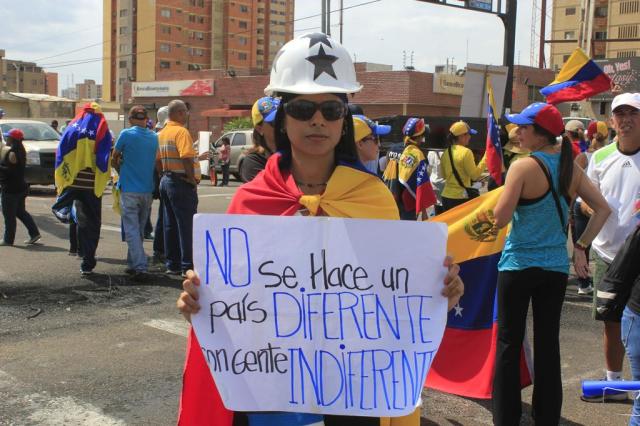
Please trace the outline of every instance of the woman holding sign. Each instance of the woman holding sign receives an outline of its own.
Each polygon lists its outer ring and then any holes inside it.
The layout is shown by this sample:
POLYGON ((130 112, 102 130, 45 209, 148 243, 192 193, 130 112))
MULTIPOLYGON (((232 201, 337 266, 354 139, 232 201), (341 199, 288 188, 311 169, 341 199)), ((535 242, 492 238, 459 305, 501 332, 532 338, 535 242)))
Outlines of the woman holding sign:
MULTIPOLYGON (((347 94, 361 91, 349 53, 338 43, 324 34, 308 34, 287 43, 276 56, 266 94, 281 97, 274 123, 278 153, 269 157, 264 172, 237 190, 227 213, 290 216, 294 215, 399 220, 398 210, 392 196, 379 178, 367 172, 358 160, 352 117, 347 106, 347 94)), ((220 400, 193 330, 190 335, 181 406, 179 424, 208 424, 225 425, 238 424, 242 416, 219 409, 220 400), (206 394, 209 400, 209 405, 194 401, 206 394), (187 388, 196 390, 187 395, 187 388)), ((380 425, 380 418, 334 416, 288 413, 250 414, 249 424, 324 425, 380 425)), ((198 292, 199 279, 190 270, 177 306, 186 318, 199 311, 198 292)), ((456 304, 463 292, 464 287, 458 275, 459 267, 446 260, 449 270, 442 293, 449 299, 449 308, 456 304)), ((387 425, 419 425, 419 408, 411 416, 391 420, 385 419, 387 425)))

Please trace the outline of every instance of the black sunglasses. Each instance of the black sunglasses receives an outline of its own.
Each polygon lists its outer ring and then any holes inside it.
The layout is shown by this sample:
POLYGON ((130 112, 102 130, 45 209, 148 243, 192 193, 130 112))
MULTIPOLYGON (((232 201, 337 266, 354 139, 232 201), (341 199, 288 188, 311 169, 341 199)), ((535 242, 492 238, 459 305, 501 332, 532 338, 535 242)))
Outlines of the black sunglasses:
POLYGON ((306 100, 295 100, 284 104, 284 110, 286 114, 297 120, 304 121, 310 120, 319 109, 325 120, 330 121, 334 121, 338 120, 346 115, 346 107, 344 103, 340 101, 326 101, 319 103, 306 100))

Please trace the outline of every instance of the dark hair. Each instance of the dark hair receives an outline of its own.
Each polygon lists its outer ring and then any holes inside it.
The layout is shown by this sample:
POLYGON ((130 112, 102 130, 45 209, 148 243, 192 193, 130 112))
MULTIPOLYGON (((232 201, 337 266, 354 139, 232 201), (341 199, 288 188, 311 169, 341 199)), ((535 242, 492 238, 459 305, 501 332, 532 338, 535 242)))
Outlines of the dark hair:
MULTIPOLYGON (((571 198, 569 191, 573 175, 573 155, 571 142, 567 136, 564 133, 562 136, 560 162, 559 163, 559 193, 567 199, 571 198)), ((543 136, 548 140, 550 144, 555 145, 557 142, 556 136, 547 130, 537 124, 533 124, 534 133, 543 136)))
POLYGON ((457 142, 458 137, 454 135, 450 132, 448 132, 446 138, 446 140, 447 146, 451 146, 457 142))
POLYGON ((258 130, 254 128, 252 135, 253 147, 248 150, 247 153, 254 153, 263 154, 267 152, 271 153, 264 136, 258 132, 258 130))
POLYGON ((227 138, 226 136, 221 138, 221 143, 224 144, 230 144, 230 140, 228 136, 227 138))
MULTIPOLYGON (((347 109, 344 119, 343 126, 343 131, 340 140, 334 150, 336 163, 341 162, 354 163, 358 162, 358 157, 354 133, 352 113, 347 109)), ((288 94, 283 94, 282 99, 277 111, 274 123, 276 146, 277 150, 282 153, 281 166, 288 169, 291 165, 291 143, 287 135, 284 131, 284 126, 285 114, 284 107, 285 103, 300 95, 288 94)), ((342 94, 334 94, 342 99, 346 104, 346 97, 342 94)))

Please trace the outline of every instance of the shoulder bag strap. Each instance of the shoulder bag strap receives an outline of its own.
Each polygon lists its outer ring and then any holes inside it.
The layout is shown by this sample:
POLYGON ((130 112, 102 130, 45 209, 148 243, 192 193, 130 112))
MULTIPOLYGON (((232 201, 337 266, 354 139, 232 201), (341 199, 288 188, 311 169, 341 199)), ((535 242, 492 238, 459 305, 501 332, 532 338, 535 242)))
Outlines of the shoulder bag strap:
POLYGON ((453 147, 449 146, 448 149, 449 158, 452 170, 453 173, 457 182, 462 188, 466 190, 467 188, 463 183, 455 167, 453 159, 452 148, 453 147))
POLYGON ((554 187, 552 179, 548 169, 544 163, 535 155, 529 156, 534 159, 538 164, 542 170, 545 175, 556 206, 557 211, 563 231, 568 236, 568 228, 563 215, 559 197, 554 187))

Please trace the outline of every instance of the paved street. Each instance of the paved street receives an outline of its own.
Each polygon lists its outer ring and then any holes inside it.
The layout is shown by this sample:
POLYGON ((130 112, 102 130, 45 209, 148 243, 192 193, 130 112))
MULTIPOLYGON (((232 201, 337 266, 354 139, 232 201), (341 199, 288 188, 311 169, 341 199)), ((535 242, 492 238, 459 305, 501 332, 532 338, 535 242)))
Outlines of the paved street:
MULTIPOLYGON (((110 193, 103 199, 103 223, 96 273, 88 279, 79 277, 79 259, 68 255, 67 227, 57 222, 49 210, 54 198, 53 189, 39 186, 28 200, 28 208, 40 227, 43 237, 40 244, 28 248, 20 243, 27 237, 24 227, 19 223, 16 248, 0 247, 0 425, 175 425, 183 362, 187 325, 174 307, 182 280, 161 275, 159 268, 152 279, 142 284, 129 282, 125 274, 126 243, 121 242, 119 218, 111 209, 112 199, 110 193)), ((587 404, 579 400, 580 380, 602 377, 601 325, 590 320, 589 299, 577 296, 575 285, 570 285, 563 313, 561 338, 564 386, 563 425, 626 425, 631 404, 587 404)), ((426 390, 423 425, 491 425, 490 402, 466 399, 426 390)), ((200 186, 199 212, 223 212, 236 188, 213 188, 205 181, 200 186)), ((524 391, 525 411, 530 409, 531 387, 524 391)), ((145 242, 147 253, 151 253, 151 242, 145 242)), ((152 217, 156 217, 157 201, 152 217)))

